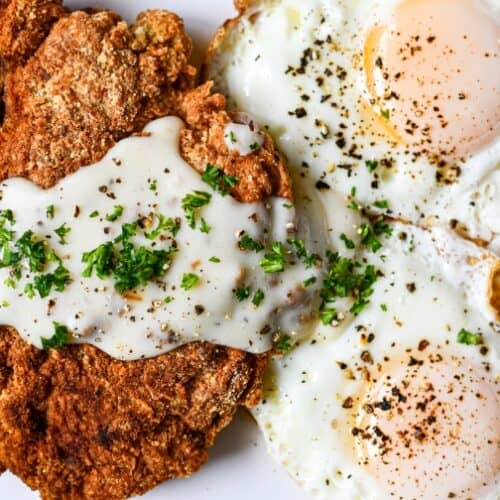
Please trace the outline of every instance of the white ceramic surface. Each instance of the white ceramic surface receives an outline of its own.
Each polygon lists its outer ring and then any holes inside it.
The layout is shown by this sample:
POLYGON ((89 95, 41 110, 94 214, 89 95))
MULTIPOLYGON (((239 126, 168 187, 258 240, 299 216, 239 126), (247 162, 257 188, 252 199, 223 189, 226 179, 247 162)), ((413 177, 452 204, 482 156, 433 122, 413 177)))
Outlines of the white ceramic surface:
MULTIPOLYGON (((210 454, 212 458, 203 469, 188 479, 171 481, 160 486, 143 497, 146 500, 252 500, 304 500, 306 497, 279 466, 267 455, 262 437, 250 416, 242 411, 228 428, 222 432, 210 454)), ((207 42, 218 26, 226 19, 233 16, 234 12, 231 0, 67 0, 65 4, 71 8, 96 7, 113 9, 131 22, 139 11, 154 8, 164 8, 174 11, 184 18, 187 29, 195 43, 195 60, 199 60, 207 42)), ((31 491, 8 472, 0 476, 0 500, 32 500, 38 498, 37 494, 31 491)))

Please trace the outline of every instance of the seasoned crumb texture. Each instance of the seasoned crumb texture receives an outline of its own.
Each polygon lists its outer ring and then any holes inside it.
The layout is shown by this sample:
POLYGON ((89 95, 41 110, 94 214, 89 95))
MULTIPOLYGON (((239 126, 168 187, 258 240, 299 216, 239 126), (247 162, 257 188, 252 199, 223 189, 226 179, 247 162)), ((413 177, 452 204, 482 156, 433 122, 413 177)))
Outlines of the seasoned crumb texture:
POLYGON ((4 63, 7 67, 4 92, 5 118, 0 137, 0 171, 3 176, 25 175, 42 186, 48 187, 68 172, 98 160, 118 140, 140 130, 151 119, 168 114, 175 114, 180 93, 193 86, 195 71, 188 63, 192 44, 184 30, 182 20, 174 14, 163 11, 149 11, 141 14, 130 28, 115 14, 108 11, 66 13, 57 21, 40 18, 40 22, 53 23, 50 32, 31 57, 18 59, 14 54, 33 50, 33 44, 41 41, 36 33, 44 34, 44 28, 35 29, 38 3, 13 0, 0 17, 0 26, 4 27, 4 19, 17 5, 32 4, 31 21, 16 25, 13 19, 0 42, 4 63), (18 36, 26 40, 18 50, 10 48, 17 43, 18 36), (9 33, 17 30, 18 34, 12 38, 9 33), (29 33, 35 32, 34 39, 30 39, 29 33))
MULTIPOLYGON (((130 28, 115 14, 105 11, 66 12, 58 1, 0 0, 0 91, 4 85, 6 112, 0 134, 0 178, 22 175, 45 187, 53 186, 61 177, 100 159, 117 140, 140 131, 147 121, 168 114, 176 114, 186 121, 180 144, 182 156, 201 173, 210 162, 241 179, 232 194, 241 201, 256 201, 271 193, 291 198, 291 182, 284 163, 267 135, 263 147, 246 158, 229 151, 223 139, 223 127, 232 119, 225 111, 224 97, 210 93, 210 83, 194 90, 196 71, 187 63, 192 46, 177 15, 162 11, 143 12, 130 28)), ((138 361, 117 361, 90 345, 73 345, 58 351, 42 352, 24 342, 13 329, 0 326, 0 473, 3 464, 46 499, 121 498, 143 493, 169 478, 189 476, 207 460, 207 450, 220 430, 229 423, 239 405, 256 405, 261 395, 262 376, 268 358, 205 343, 193 343, 153 359, 138 361)))
POLYGON ((69 346, 61 350, 41 351, 27 344, 12 330, 4 328, 0 337, 0 460, 31 487, 39 490, 43 499, 120 498, 143 493, 168 478, 188 476, 199 468, 207 459, 207 448, 212 445, 218 430, 229 423, 238 404, 253 404, 259 395, 258 387, 265 363, 265 358, 205 343, 190 344, 152 360, 124 362, 115 360, 90 345, 69 346))

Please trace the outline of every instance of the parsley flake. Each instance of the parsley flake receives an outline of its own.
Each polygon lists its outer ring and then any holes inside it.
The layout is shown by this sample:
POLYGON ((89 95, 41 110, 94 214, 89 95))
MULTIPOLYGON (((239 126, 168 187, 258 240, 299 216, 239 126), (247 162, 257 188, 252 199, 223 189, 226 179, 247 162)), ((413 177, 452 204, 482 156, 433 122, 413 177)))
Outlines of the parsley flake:
POLYGON ((351 240, 343 233, 340 236, 340 238, 344 243, 347 249, 354 249, 355 247, 355 243, 351 240))
POLYGON ((44 350, 53 349, 59 349, 63 347, 67 344, 70 339, 70 335, 67 327, 56 322, 53 323, 54 329, 54 333, 51 338, 47 338, 41 337, 42 346, 44 350))
POLYGON ((265 274, 275 273, 284 271, 285 261, 284 249, 282 243, 276 242, 272 244, 271 251, 265 254, 264 258, 259 263, 265 274))
POLYGON ((238 245, 241 250, 254 251, 258 253, 264 250, 264 245, 260 242, 253 239, 247 235, 245 233, 240 239, 238 243, 238 245))
POLYGON ((250 294, 250 288, 248 287, 238 287, 240 288, 235 289, 234 293, 238 301, 241 302, 249 298, 250 294))
POLYGON ((124 209, 124 207, 120 205, 115 205, 111 214, 107 214, 105 217, 106 220, 110 222, 115 222, 118 218, 122 216, 124 209))
POLYGON ((252 304, 256 307, 259 307, 264 299, 266 297, 265 296, 264 292, 260 289, 258 289, 255 293, 252 300, 252 304))
POLYGON ((182 279, 180 287, 187 291, 191 289, 196 285, 197 285, 200 279, 198 275, 191 273, 184 273, 182 279))
POLYGON ((209 185, 214 191, 218 192, 224 196, 228 194, 230 188, 235 187, 238 182, 238 178, 234 176, 227 175, 219 168, 208 163, 205 171, 201 176, 202 181, 209 185))
POLYGON ((483 343, 483 339, 481 334, 475 334, 463 328, 457 333, 457 342, 462 344, 469 345, 478 345, 483 343))
POLYGON ((53 231, 58 235, 59 239, 59 243, 63 245, 67 244, 66 236, 71 232, 71 228, 65 223, 60 226, 53 231))
POLYGON ((53 219, 55 214, 55 206, 53 205, 49 205, 46 209, 46 217, 49 219, 53 219))
POLYGON ((192 193, 185 195, 182 201, 182 207, 185 213, 186 218, 190 227, 193 229, 196 227, 196 220, 199 209, 206 205, 210 203, 211 199, 211 194, 203 191, 196 190, 192 193))

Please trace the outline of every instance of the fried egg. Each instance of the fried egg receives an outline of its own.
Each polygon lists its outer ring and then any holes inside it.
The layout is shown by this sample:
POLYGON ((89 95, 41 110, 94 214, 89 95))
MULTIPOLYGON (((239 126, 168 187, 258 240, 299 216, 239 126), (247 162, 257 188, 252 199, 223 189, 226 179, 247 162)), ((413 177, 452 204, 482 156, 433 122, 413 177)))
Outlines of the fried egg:
POLYGON ((498 356, 500 326, 497 311, 491 304, 492 273, 498 272, 499 261, 495 256, 443 229, 424 230, 396 222, 391 235, 379 251, 338 249, 358 261, 376 267, 377 277, 370 304, 357 316, 348 316, 336 326, 319 328, 314 337, 282 357, 275 358, 267 375, 264 400, 254 412, 266 439, 270 452, 305 489, 318 498, 353 499, 405 498, 498 498, 500 483, 498 356))
POLYGON ((393 216, 427 227, 446 226, 500 254, 500 50, 500 16, 497 0, 309 0, 259 1, 237 21, 226 26, 224 34, 216 37, 208 66, 208 76, 215 80, 217 88, 227 95, 232 106, 247 111, 268 128, 288 157, 292 167, 315 182, 346 194, 355 186, 360 203, 368 207, 380 198, 389 200, 393 216))

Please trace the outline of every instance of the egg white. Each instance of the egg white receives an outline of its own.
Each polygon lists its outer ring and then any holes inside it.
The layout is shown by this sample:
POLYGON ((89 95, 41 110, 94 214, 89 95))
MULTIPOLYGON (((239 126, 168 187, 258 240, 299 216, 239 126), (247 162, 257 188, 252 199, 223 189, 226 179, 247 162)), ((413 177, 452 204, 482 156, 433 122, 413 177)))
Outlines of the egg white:
MULTIPOLYGON (((465 358, 477 367, 490 366, 493 379, 500 374, 500 325, 488 302, 489 272, 498 262, 495 256, 441 229, 428 231, 403 224, 393 224, 393 233, 379 253, 352 251, 353 258, 374 264, 384 275, 377 280, 371 302, 357 317, 350 315, 336 327, 320 327, 312 338, 283 357, 275 357, 267 373, 264 400, 254 411, 254 415, 263 431, 270 453, 306 491, 320 498, 353 499, 357 498, 372 499, 386 498, 388 492, 360 467, 349 445, 351 429, 342 403, 351 395, 362 392, 367 384, 360 372, 353 369, 361 366, 360 354, 368 349, 374 365, 416 348, 421 340, 426 339, 430 352, 448 351, 465 358), (457 342, 457 333, 463 328, 482 335, 489 352, 481 354, 477 346, 464 345, 457 342), (347 365, 353 378, 346 376, 346 370, 339 367, 343 362, 347 365), (375 337, 368 343, 365 338, 371 333, 375 337)), ((496 498, 500 491, 499 476, 497 482, 485 490, 484 498, 496 498)), ((483 420, 499 427, 498 415, 488 415, 483 420)))
MULTIPOLYGON (((291 167, 314 180, 320 179, 346 196, 355 185, 359 201, 368 208, 380 198, 389 199, 393 215, 423 226, 448 226, 457 222, 469 237, 487 242, 493 251, 500 255, 500 184, 500 137, 460 163, 461 175, 450 185, 436 182, 436 168, 425 155, 415 158, 408 152, 408 148, 385 133, 383 122, 366 113, 365 108, 370 99, 363 64, 363 48, 368 31, 388 18, 398 0, 329 1, 325 0, 284 0, 260 2, 231 26, 210 62, 208 76, 216 82, 216 88, 228 96, 230 105, 248 112, 268 128, 289 160, 291 167), (365 161, 377 160, 380 164, 374 173, 369 171, 365 161), (297 110, 306 109, 306 115, 298 118, 297 110), (306 69, 301 72, 302 60, 306 69)), ((496 19, 494 2, 483 2, 492 18, 496 19)))

